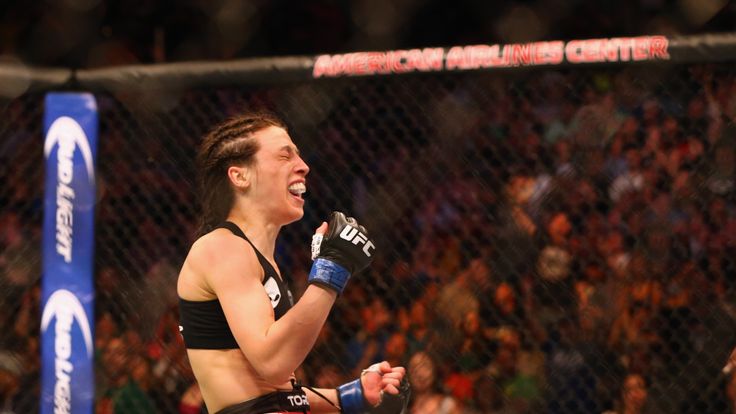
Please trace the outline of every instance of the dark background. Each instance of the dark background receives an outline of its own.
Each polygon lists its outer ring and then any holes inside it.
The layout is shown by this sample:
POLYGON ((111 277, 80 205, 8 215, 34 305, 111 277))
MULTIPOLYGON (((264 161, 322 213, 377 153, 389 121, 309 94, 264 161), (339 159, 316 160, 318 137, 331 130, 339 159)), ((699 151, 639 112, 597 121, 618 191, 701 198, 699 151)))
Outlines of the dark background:
POLYGON ((81 68, 152 62, 242 58, 258 56, 303 55, 432 46, 446 46, 467 44, 660 34, 669 35, 732 31, 736 21, 736 5, 726 0, 606 0, 598 1, 576 0, 476 1, 403 0, 299 1, 277 0, 189 0, 175 1, 153 0, 40 0, 36 1, 1 3, 0 8, 0 53, 5 59, 20 60, 30 65, 81 68))

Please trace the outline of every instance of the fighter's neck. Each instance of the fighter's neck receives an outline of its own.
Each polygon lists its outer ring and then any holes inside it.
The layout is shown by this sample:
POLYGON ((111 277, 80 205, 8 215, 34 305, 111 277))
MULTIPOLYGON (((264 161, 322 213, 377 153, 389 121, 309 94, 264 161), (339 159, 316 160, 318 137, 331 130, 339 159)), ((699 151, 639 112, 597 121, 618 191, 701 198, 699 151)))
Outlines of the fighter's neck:
POLYGON ((239 227, 262 255, 273 262, 276 240, 281 227, 282 226, 271 223, 264 219, 260 218, 256 215, 250 215, 246 216, 232 211, 227 220, 234 223, 239 227))

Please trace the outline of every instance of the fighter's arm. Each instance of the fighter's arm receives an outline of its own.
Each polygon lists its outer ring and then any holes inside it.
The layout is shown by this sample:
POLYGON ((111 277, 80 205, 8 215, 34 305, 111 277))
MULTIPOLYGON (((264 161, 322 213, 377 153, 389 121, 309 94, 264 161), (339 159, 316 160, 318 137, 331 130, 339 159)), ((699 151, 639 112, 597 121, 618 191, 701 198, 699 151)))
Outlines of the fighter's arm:
POLYGON ((326 389, 318 388, 314 390, 322 395, 317 394, 307 387, 303 388, 309 400, 311 412, 324 414, 345 412, 349 414, 378 408, 377 405, 382 401, 382 393, 397 395, 407 391, 402 389, 401 383, 405 375, 405 369, 401 367, 392 367, 385 361, 379 364, 375 364, 361 374, 360 379, 352 386, 346 384, 335 389, 326 389), (345 396, 349 393, 359 391, 359 396, 345 396))
POLYGON ((309 401, 310 407, 310 412, 316 414, 323 414, 340 413, 339 405, 336 389, 327 389, 317 388, 316 391, 320 393, 324 398, 321 397, 311 390, 307 388, 303 388, 309 401), (326 399, 330 401, 329 403, 326 399))
POLYGON ((263 272, 253 249, 246 241, 224 232, 214 232, 206 239, 201 241, 201 245, 193 247, 194 261, 205 275, 206 282, 219 299, 230 328, 240 348, 248 360, 264 379, 275 384, 287 382, 294 371, 303 361, 313 345, 322 327, 336 298, 336 292, 311 284, 296 305, 276 322, 273 309, 261 281, 263 272))

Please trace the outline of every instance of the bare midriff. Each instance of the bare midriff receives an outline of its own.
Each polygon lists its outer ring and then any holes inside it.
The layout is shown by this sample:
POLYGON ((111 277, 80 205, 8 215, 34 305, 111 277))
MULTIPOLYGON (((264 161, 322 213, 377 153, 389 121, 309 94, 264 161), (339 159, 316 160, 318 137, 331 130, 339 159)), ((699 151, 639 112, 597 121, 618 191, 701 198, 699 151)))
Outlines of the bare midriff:
POLYGON ((291 390, 292 386, 290 382, 275 385, 264 380, 247 360, 240 349, 218 350, 191 349, 187 351, 190 363, 209 412, 214 413, 226 407, 236 404, 279 390, 291 390))

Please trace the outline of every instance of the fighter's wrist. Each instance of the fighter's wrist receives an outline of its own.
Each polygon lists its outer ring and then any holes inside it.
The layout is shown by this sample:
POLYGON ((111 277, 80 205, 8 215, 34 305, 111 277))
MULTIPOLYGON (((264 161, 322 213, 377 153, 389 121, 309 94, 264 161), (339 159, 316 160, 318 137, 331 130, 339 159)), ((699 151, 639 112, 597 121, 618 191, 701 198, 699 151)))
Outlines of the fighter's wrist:
POLYGON ((314 261, 308 277, 308 284, 316 284, 327 287, 334 290, 339 294, 341 294, 345 287, 351 275, 347 269, 334 261, 318 257, 314 261))
POLYGON ((347 414, 360 414, 364 413, 368 404, 365 399, 360 377, 356 380, 340 385, 337 389, 338 401, 342 413, 347 414))

